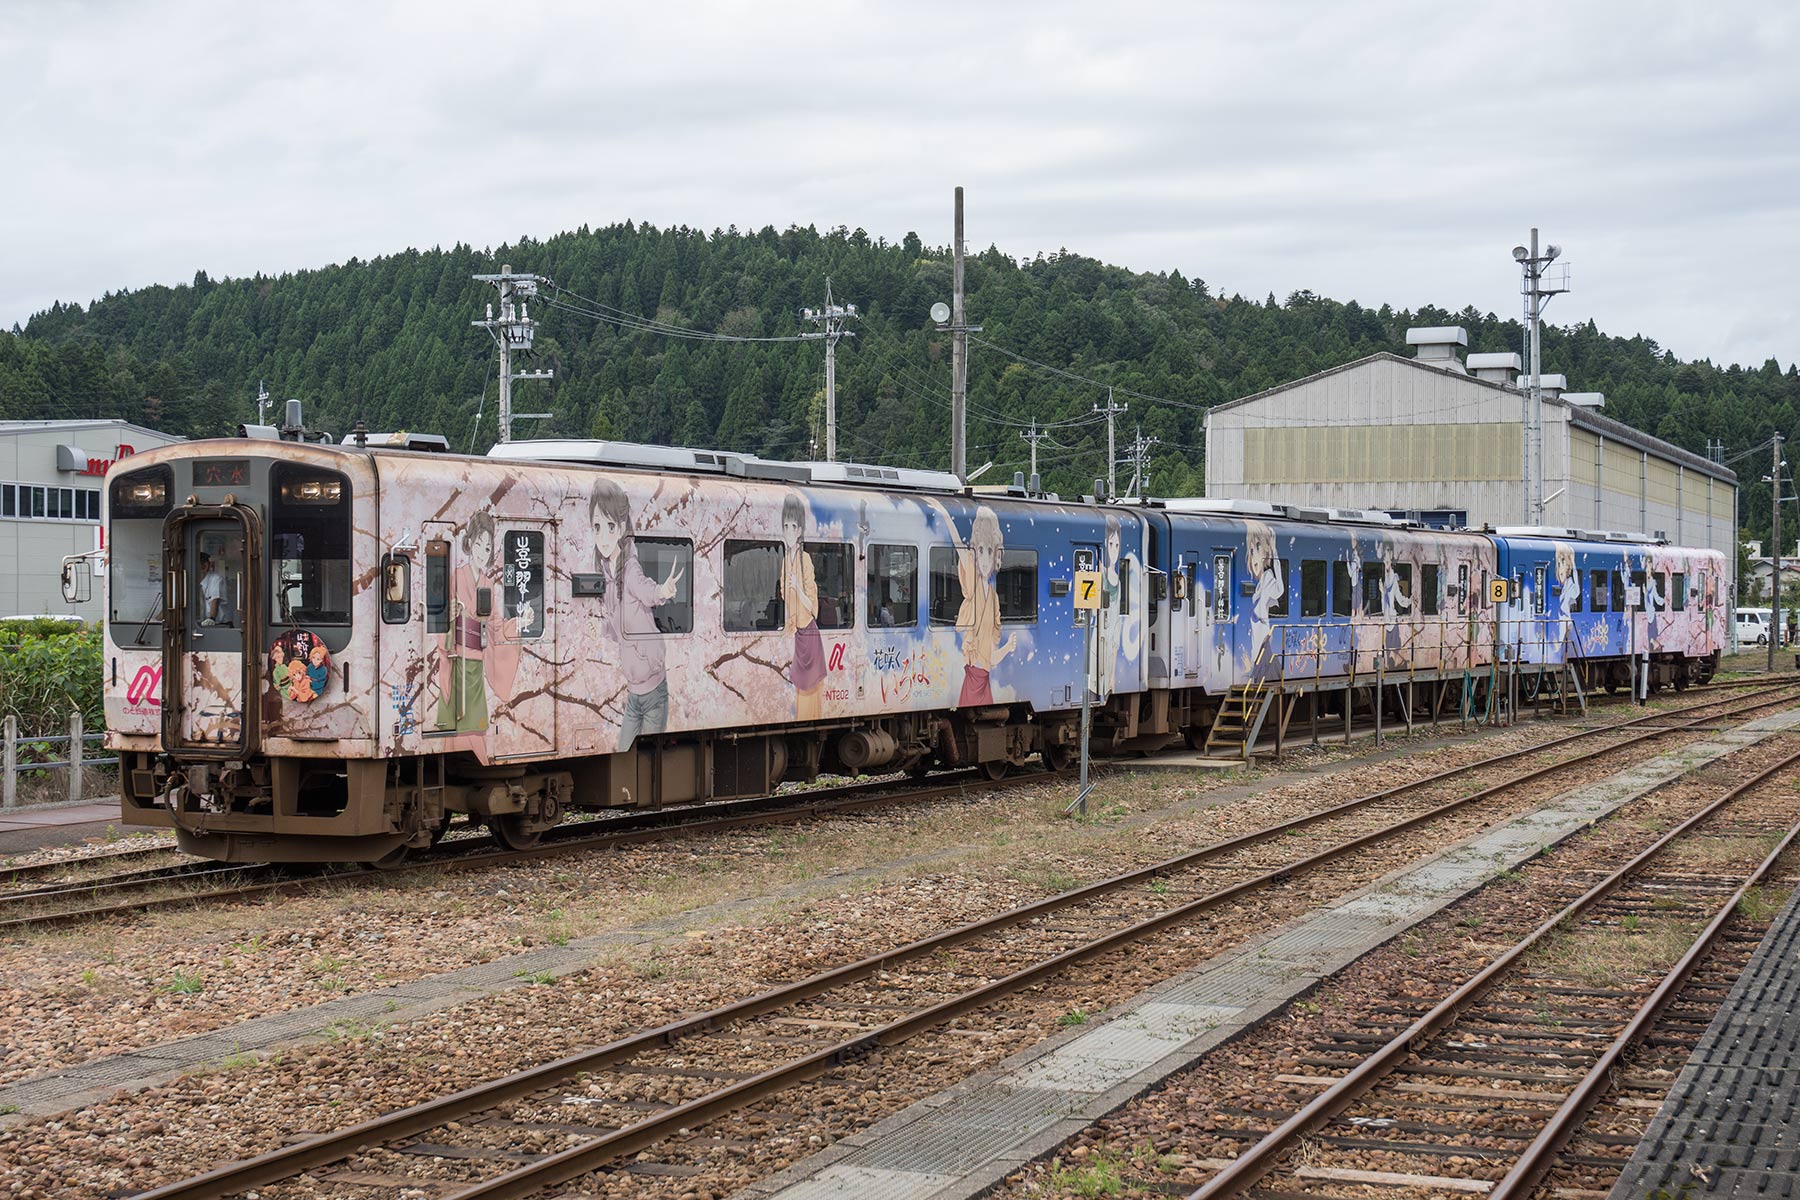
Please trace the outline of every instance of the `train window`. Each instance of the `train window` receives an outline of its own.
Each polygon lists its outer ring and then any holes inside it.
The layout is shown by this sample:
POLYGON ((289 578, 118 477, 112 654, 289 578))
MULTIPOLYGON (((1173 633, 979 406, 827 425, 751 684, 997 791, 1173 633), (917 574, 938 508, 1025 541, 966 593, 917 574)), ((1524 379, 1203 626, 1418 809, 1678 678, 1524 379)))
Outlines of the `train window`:
POLYGON ((1413 566, 1409 563, 1394 563, 1393 568, 1396 587, 1395 594, 1408 602, 1404 607, 1396 603, 1396 608, 1411 612, 1417 609, 1417 601, 1413 588, 1413 566))
POLYGON ((1639 570, 1631 572, 1631 589, 1630 594, 1632 611, 1642 612, 1647 610, 1647 577, 1644 571, 1639 570))
POLYGON ((963 595, 958 567, 957 549, 947 546, 933 546, 930 550, 930 624, 954 626, 963 601, 963 595))
POLYGON ((662 585, 672 578, 677 580, 675 593, 663 600, 659 591, 652 607, 651 618, 654 630, 641 629, 642 621, 628 618, 622 627, 624 632, 638 635, 691 633, 693 629, 692 578, 693 546, 688 539, 648 537, 632 537, 633 553, 642 572, 651 583, 662 585))
POLYGON ((854 548, 846 543, 807 542, 804 550, 812 563, 817 594, 817 624, 820 629, 831 630, 851 628, 855 622, 854 587, 854 548))
POLYGON ((1658 572, 1654 575, 1656 586, 1655 591, 1651 597, 1651 601, 1656 611, 1666 611, 1669 606, 1669 593, 1667 572, 1658 572))
MULTIPOLYGON (((132 644, 141 645, 153 635, 142 627, 160 621, 163 596, 163 544, 161 519, 169 510, 172 472, 167 466, 135 471, 117 478, 110 484, 110 532, 108 540, 110 613, 113 623, 132 623, 140 626, 132 644)), ((17 492, 21 503, 25 500, 24 487, 17 492)))
POLYGON ((1380 615, 1384 612, 1383 603, 1385 567, 1381 561, 1368 561, 1363 564, 1361 582, 1363 594, 1364 613, 1368 615, 1380 615))
POLYGON ((782 629, 785 619, 782 585, 783 544, 775 541, 727 540, 724 544, 723 628, 732 632, 764 632, 782 629))
POLYGON ((914 627, 917 623, 918 552, 913 546, 873 545, 869 549, 867 575, 868 589, 868 622, 871 627, 914 627))
POLYGON ((1624 575, 1619 571, 1611 571, 1610 576, 1610 584, 1611 612, 1627 612, 1627 598, 1624 575))
POLYGON ((1347 617, 1353 615, 1355 603, 1353 577, 1348 563, 1341 561, 1333 561, 1332 566, 1331 593, 1333 615, 1347 617))
POLYGON ((410 619, 410 561, 405 557, 394 554, 384 554, 381 565, 382 617, 385 624, 404 624, 410 619))
MULTIPOLYGON (((271 471, 269 540, 271 579, 271 620, 281 626, 348 625, 351 619, 353 584, 351 554, 351 495, 349 482, 343 475, 293 463, 277 463, 271 471)), ((484 525, 472 521, 464 537, 471 544, 482 536, 484 525)), ((491 518, 485 525, 488 555, 493 554, 491 518)), ((483 561, 483 553, 465 546, 473 561, 483 561)))
POLYGON ((1435 616, 1440 613, 1441 573, 1439 565, 1434 563, 1427 563, 1420 566, 1420 591, 1418 599, 1418 610, 1422 615, 1435 616))
POLYGON ((1002 553, 1002 561, 996 575, 996 582, 1001 620, 1007 622, 1034 622, 1037 617, 1038 579, 1038 556, 1035 550, 1006 549, 1002 553))
POLYGON ((1129 615, 1131 609, 1134 559, 1129 556, 1118 559, 1117 570, 1119 582, 1119 615, 1129 615))
POLYGON ((1289 615, 1290 607, 1289 594, 1290 572, 1291 563, 1284 559, 1276 559, 1274 565, 1279 574, 1279 592, 1269 605, 1268 613, 1272 617, 1285 617, 1289 615))
POLYGON ((544 533, 534 530, 508 530, 503 534, 501 550, 502 617, 516 623, 514 636, 520 639, 533 639, 543 636, 546 624, 545 600, 545 554, 544 533))
POLYGON ((1198 616, 1205 601, 1202 588, 1198 581, 1198 563, 1190 561, 1185 566, 1186 589, 1191 611, 1198 616))
POLYGON ((1687 598, 1687 577, 1685 573, 1677 572, 1672 575, 1672 587, 1669 593, 1669 605, 1672 610, 1678 612, 1685 611, 1687 598))
POLYGON ((1301 560, 1301 616, 1306 617, 1319 617, 1326 613, 1328 596, 1326 564, 1323 560, 1301 560))
POLYGON ((1608 572, 1601 570, 1592 570, 1590 574, 1589 597, 1591 612, 1606 612, 1608 607, 1608 572))
POLYGON ((426 588, 425 613, 427 633, 446 633, 449 628, 449 542, 438 538, 426 544, 425 584, 426 588))

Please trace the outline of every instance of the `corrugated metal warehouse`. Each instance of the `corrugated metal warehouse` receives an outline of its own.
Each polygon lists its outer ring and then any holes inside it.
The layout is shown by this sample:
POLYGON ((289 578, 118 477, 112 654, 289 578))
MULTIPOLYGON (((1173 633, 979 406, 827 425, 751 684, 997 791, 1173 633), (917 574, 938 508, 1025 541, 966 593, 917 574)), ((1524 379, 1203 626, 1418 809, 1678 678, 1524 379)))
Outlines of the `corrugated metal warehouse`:
MULTIPOLYGON (((1213 408, 1206 418, 1206 485, 1207 495, 1313 506, 1381 510, 1439 526, 1524 524, 1525 491, 1521 476, 1523 426, 1519 354, 1464 355, 1467 331, 1452 327, 1408 331, 1418 358, 1380 353, 1213 408)), ((1718 548, 1735 574, 1735 474, 1718 464, 1601 415, 1602 395, 1566 392, 1563 376, 1542 376, 1544 526, 1659 533, 1677 544, 1718 548)))

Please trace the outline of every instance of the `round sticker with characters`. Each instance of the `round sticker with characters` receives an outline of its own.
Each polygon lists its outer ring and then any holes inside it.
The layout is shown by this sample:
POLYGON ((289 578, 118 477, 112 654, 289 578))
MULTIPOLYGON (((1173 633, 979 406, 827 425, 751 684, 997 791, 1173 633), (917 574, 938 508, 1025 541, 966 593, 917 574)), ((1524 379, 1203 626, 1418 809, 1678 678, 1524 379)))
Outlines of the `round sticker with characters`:
POLYGON ((330 678, 330 653, 322 639, 307 631, 300 630, 286 632, 278 637, 269 654, 269 675, 275 689, 284 699, 307 704, 318 698, 327 688, 330 678))

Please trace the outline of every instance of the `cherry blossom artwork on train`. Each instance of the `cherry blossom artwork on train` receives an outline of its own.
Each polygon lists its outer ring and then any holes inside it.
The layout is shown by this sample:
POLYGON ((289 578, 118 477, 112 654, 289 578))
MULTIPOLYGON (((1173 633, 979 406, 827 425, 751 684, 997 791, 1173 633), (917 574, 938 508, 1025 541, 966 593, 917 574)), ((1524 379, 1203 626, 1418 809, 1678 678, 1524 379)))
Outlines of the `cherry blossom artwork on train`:
POLYGON ((836 463, 784 463, 719 452, 595 442, 512 442, 483 457, 453 456, 405 434, 339 446, 299 430, 293 437, 188 443, 135 456, 108 475, 108 740, 121 755, 125 819, 174 827, 185 848, 223 859, 385 860, 429 846, 454 821, 482 821, 507 845, 528 845, 573 809, 652 806, 760 795, 817 776, 1068 767, 1079 751, 1083 692, 1092 697, 1091 749, 1102 755, 1215 744, 1234 711, 1289 693, 1324 711, 1395 680, 1435 682, 1439 695, 1471 699, 1506 669, 1574 663, 1586 685, 1640 679, 1678 686, 1709 676, 1718 661, 1723 591, 1719 556, 1614 534, 1439 532, 1368 515, 1204 499, 1107 502, 1006 488, 971 490, 950 474, 836 463), (1075 574, 1098 578, 1098 609, 1075 607, 1075 574))

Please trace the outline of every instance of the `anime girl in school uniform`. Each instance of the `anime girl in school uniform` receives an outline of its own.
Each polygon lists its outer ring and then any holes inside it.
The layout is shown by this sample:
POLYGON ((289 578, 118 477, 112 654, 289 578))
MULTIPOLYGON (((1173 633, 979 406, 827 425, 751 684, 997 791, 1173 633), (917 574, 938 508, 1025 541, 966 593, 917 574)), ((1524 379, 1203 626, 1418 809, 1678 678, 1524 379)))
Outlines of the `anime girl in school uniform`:
POLYGON ((590 502, 590 519, 594 540, 595 565, 607 581, 601 607, 600 634, 589 647, 589 654, 606 669, 618 669, 623 673, 625 688, 618 750, 629 750, 639 735, 660 733, 666 728, 669 711, 669 694, 664 645, 657 627, 654 610, 678 596, 685 569, 677 565, 660 584, 645 572, 638 557, 631 514, 625 493, 614 481, 604 478, 596 481, 590 502))
POLYGON ((782 537, 784 545, 783 582, 786 627, 794 639, 790 681, 794 689, 795 720, 813 720, 819 718, 821 696, 826 670, 821 634, 817 621, 820 605, 814 562, 803 546, 808 507, 799 494, 790 491, 783 502, 782 537))
POLYGON ((1281 574, 1274 535, 1268 527, 1257 521, 1248 521, 1247 527, 1246 561, 1254 586, 1250 607, 1250 642, 1248 660, 1249 678, 1262 678, 1278 665, 1274 663, 1278 653, 1271 645, 1272 629, 1272 608, 1283 599, 1286 586, 1281 574))
MULTIPOLYGON (((492 607, 496 586, 496 532, 492 514, 482 509, 471 514, 461 534, 462 561, 452 575, 450 591, 452 621, 445 633, 440 662, 440 697, 436 721, 438 728, 470 734, 487 730, 490 717, 489 678, 503 698, 510 693, 518 662, 518 647, 506 641, 507 628, 492 607), (482 613, 480 604, 485 591, 490 611, 482 613)), ((289 664, 292 688, 300 689, 308 665, 296 661, 289 664)), ((528 610, 520 615, 529 620, 528 610)))
POLYGON ((995 579, 1003 556, 1003 540, 997 515, 984 505, 976 511, 967 545, 957 545, 958 574, 963 598, 955 622, 962 635, 962 650, 965 662, 964 677, 958 701, 958 707, 993 705, 991 671, 1017 647, 1016 631, 1001 641, 1001 615, 995 579))

